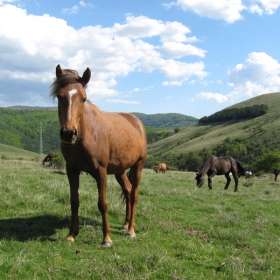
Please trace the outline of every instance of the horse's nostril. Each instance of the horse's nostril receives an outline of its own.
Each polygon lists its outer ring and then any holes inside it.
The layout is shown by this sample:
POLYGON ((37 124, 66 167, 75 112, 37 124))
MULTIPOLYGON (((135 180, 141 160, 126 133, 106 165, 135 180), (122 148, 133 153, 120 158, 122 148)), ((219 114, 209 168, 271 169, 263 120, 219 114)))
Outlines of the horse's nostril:
POLYGON ((70 129, 62 128, 60 131, 60 135, 61 141, 65 143, 72 144, 74 143, 77 137, 78 133, 76 129, 70 129))

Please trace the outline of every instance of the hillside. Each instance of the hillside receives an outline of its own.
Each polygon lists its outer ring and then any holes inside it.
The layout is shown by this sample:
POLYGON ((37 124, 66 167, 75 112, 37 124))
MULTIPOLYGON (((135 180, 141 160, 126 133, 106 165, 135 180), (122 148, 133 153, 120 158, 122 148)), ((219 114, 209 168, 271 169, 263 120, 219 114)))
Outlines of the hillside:
POLYGON ((39 157, 38 153, 31 152, 23 149, 18 148, 3 144, 0 144, 0 156, 2 160, 5 159, 21 160, 34 161, 39 161, 43 160, 39 157))
MULTIPOLYGON (((42 125, 43 151, 46 153, 52 152, 60 149, 59 128, 60 127, 57 115, 57 108, 53 107, 44 108, 40 107, 16 106, 8 108, 0 108, 0 143, 39 153, 40 147, 40 137, 41 123, 42 125)), ((198 119, 180 114, 171 113, 169 114, 162 114, 148 115, 139 113, 135 113, 143 122, 147 129, 149 141, 152 142, 162 139, 174 133, 174 128, 180 128, 180 129, 198 122, 198 119)))
POLYGON ((197 123, 199 119, 189 116, 188 116, 181 114, 176 113, 156 114, 146 114, 134 112, 133 114, 140 118, 146 127, 155 127, 167 129, 175 129, 176 127, 183 128, 197 123))
MULTIPOLYGON (((188 127, 173 135, 167 138, 149 145, 148 152, 150 164, 153 164, 157 161, 172 161, 190 153, 201 153, 205 151, 200 157, 209 155, 209 153, 218 151, 221 146, 233 140, 238 139, 240 148, 242 146, 245 150, 243 154, 238 155, 248 167, 250 166, 254 158, 266 150, 275 148, 280 149, 280 139, 279 135, 280 125, 280 114, 279 110, 280 98, 280 93, 273 93, 259 96, 246 101, 234 105, 228 108, 243 108, 249 106, 264 104, 268 106, 268 110, 266 114, 252 119, 247 119, 224 122, 205 124, 198 124, 188 127)), ((202 163, 200 158, 195 168, 202 163)), ((228 152, 234 153, 229 148, 228 152)), ((183 158, 183 161, 188 159, 183 158)), ((225 149, 225 153, 228 151, 225 149)))

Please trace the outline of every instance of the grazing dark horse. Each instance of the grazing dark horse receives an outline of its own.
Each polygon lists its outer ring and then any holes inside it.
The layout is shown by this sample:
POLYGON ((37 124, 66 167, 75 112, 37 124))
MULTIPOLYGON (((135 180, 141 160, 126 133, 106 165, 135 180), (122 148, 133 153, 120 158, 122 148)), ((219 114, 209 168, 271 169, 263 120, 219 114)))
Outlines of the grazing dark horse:
POLYGON ((53 154, 51 153, 49 154, 43 159, 42 164, 44 165, 49 162, 50 166, 52 165, 52 159, 58 156, 57 154, 53 154))
POLYGON ((221 157, 217 157, 213 155, 211 155, 207 160, 204 165, 201 171, 197 173, 196 172, 197 187, 200 187, 199 188, 203 185, 204 181, 204 177, 207 173, 208 179, 208 185, 209 189, 212 189, 212 178, 216 175, 225 175, 227 182, 224 189, 227 190, 231 180, 230 175, 231 172, 235 182, 235 187, 234 191, 237 192, 238 190, 238 179, 241 175, 245 175, 245 170, 242 166, 240 162, 236 160, 229 156, 221 157))
POLYGON ((141 121, 132 114, 105 112, 101 111, 98 107, 87 100, 87 95, 85 89, 91 77, 91 72, 89 68, 85 70, 81 78, 76 71, 67 69, 63 70, 58 64, 56 70, 56 78, 52 85, 51 96, 58 99, 58 115, 61 127, 60 134, 62 154, 66 161, 66 168, 68 179, 70 186, 71 220, 70 228, 67 239, 72 242, 79 233, 79 220, 78 216, 79 202, 79 176, 82 171, 87 172, 96 180, 98 189, 98 207, 102 217, 103 246, 110 247, 112 243, 110 236, 110 228, 108 222, 107 213, 108 209, 106 196, 107 174, 115 174, 115 178, 122 188, 122 192, 126 203, 126 211, 125 222, 121 229, 128 230, 128 237, 135 237, 135 219, 136 207, 138 200, 138 187, 140 183, 142 172, 147 155, 147 138, 145 128, 141 121), (129 169, 129 179, 126 174, 126 169, 129 169))
POLYGON ((156 173, 161 173, 159 172, 165 173, 167 169, 167 165, 164 163, 159 163, 159 164, 156 170, 155 169, 156 173))

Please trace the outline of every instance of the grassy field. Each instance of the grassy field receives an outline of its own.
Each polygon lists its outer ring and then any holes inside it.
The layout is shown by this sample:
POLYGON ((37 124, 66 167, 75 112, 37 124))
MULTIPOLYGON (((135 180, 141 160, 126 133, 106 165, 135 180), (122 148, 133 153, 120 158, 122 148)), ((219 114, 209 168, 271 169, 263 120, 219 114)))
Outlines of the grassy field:
POLYGON ((113 247, 108 249, 99 246, 102 240, 101 219, 97 206, 97 193, 95 181, 88 175, 81 175, 80 202, 80 232, 74 244, 66 241, 70 219, 69 189, 66 174, 52 169, 42 167, 39 162, 33 160, 11 159, 0 159, 0 279, 159 279, 170 279, 174 280, 191 279, 280 279, 280 203, 280 182, 274 182, 272 173, 262 177, 248 180, 241 178, 238 192, 234 194, 232 181, 228 191, 224 191, 225 178, 219 175, 214 178, 212 191, 205 185, 200 189, 195 187, 194 173, 169 171, 165 174, 157 174, 151 170, 144 170, 143 177, 139 191, 140 196, 137 209, 136 224, 137 239, 128 239, 119 229, 124 220, 124 206, 121 202, 119 188, 113 176, 109 176, 108 186, 109 220, 112 232, 113 247))

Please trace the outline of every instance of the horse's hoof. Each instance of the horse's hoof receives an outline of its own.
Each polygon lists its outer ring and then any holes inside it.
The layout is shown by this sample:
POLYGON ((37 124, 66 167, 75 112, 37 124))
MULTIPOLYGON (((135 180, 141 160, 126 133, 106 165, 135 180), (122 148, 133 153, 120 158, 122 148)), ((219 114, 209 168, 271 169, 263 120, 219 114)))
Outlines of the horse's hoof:
POLYGON ((101 247, 108 248, 109 248, 113 246, 112 242, 105 242, 104 240, 101 244, 101 247))
POLYGON ((71 242, 74 242, 75 240, 73 236, 71 235, 69 235, 69 237, 68 235, 66 239, 71 242))
POLYGON ((136 234, 132 234, 128 233, 127 236, 127 238, 136 238, 136 234))
POLYGON ((123 227, 119 229, 121 230, 119 231, 125 231, 129 230, 125 227, 123 227))

